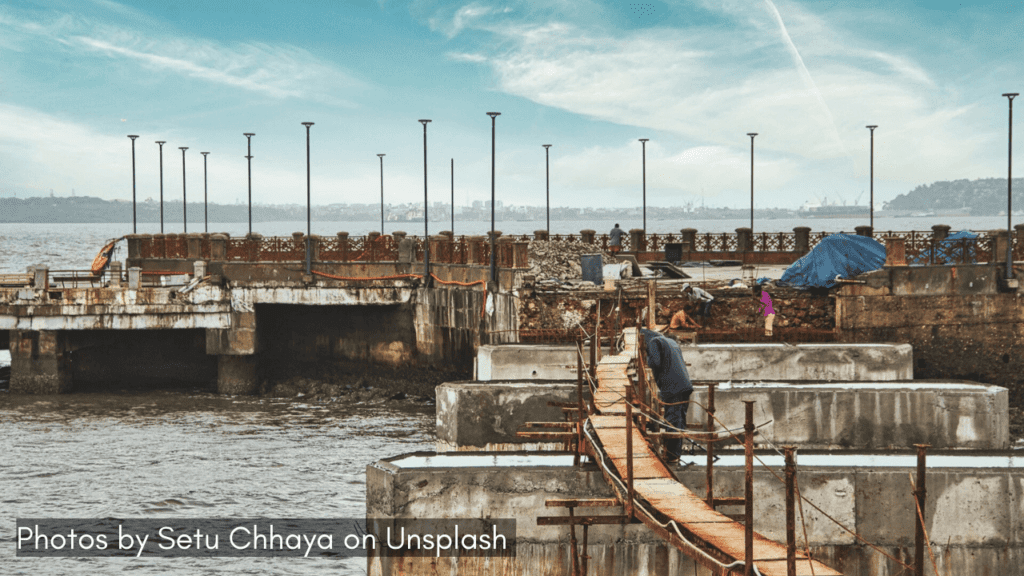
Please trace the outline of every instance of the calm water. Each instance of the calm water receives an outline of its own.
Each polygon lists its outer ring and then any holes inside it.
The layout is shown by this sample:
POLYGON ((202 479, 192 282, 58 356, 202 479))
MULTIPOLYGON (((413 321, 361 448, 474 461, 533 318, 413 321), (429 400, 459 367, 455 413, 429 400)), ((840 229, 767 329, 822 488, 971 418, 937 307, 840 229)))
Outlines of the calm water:
MULTIPOLYGON (((132 559, 14 558, 14 529, 16 517, 113 517, 118 518, 255 517, 361 517, 365 515, 365 467, 379 458, 434 448, 434 407, 400 403, 370 405, 222 396, 182 389, 130 394, 87 393, 56 396, 14 396, 0 390, 0 563, 0 576, 19 575, 174 574, 262 575, 365 574, 366 559, 236 558, 212 559, 132 559)), ((123 232, 118 225, 18 225, 0 225, 3 268, 18 270, 33 262, 89 264, 100 243, 123 232)), ((0 350, 0 366, 9 364, 9 353, 0 350)), ((295 226, 288 222, 282 232, 295 226)))

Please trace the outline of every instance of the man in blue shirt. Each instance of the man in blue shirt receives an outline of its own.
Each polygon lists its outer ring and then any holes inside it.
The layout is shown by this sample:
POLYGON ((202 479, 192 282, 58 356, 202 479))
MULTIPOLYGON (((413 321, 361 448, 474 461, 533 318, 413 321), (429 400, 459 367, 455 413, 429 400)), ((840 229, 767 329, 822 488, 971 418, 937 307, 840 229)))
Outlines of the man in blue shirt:
POLYGON ((618 222, 610 232, 609 237, 609 250, 614 254, 618 253, 621 249, 622 243, 622 238, 625 233, 625 231, 620 228, 618 222))
MULTIPOLYGON (((683 432, 686 428, 686 414, 689 400, 693 387, 680 348, 676 343, 657 332, 646 329, 641 329, 647 353, 647 364, 651 369, 658 387, 660 400, 665 404, 665 419, 674 427, 683 432)), ((682 438, 672 438, 664 441, 667 452, 667 463, 673 463, 679 460, 682 444, 682 438)))

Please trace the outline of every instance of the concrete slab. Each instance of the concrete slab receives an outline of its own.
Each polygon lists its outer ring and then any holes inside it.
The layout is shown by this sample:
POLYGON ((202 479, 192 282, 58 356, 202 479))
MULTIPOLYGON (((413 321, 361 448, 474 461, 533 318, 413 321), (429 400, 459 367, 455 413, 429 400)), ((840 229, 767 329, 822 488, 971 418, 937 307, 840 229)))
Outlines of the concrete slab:
MULTIPOLYGON (((1008 401, 1008 389, 966 382, 911 381, 907 382, 851 382, 842 384, 824 383, 817 384, 764 382, 758 383, 725 383, 716 387, 716 416, 719 429, 741 429, 745 419, 743 400, 755 400, 755 422, 759 425, 766 423, 755 442, 762 444, 794 445, 804 449, 876 450, 912 449, 914 444, 929 444, 934 449, 993 450, 1007 449, 1010 445, 1008 401)), ((707 387, 697 386, 693 395, 688 422, 706 422, 707 387)))
MULTIPOLYGON (((376 557, 368 559, 368 574, 382 576, 403 573, 515 574, 560 575, 568 572, 567 527, 537 527, 536 517, 567 515, 567 510, 544 507, 547 498, 599 498, 613 496, 595 466, 571 467, 571 456, 504 454, 442 455, 423 453, 396 457, 367 466, 367 516, 377 518, 514 518, 517 522, 517 556, 513 558, 448 558, 376 557)), ((1005 453, 998 458, 1006 467, 990 467, 993 456, 954 456, 929 456, 926 526, 932 542, 940 574, 1012 574, 1024 558, 1024 533, 1017 529, 1021 508, 1020 489, 1024 482, 1024 458, 1005 453)), ((912 558, 914 510, 907 473, 914 473, 915 455, 887 456, 886 467, 866 455, 839 459, 826 456, 799 456, 798 482, 805 497, 862 538, 902 559, 912 558), (859 458, 865 465, 850 464, 859 458)), ((693 561, 666 545, 643 525, 591 526, 589 533, 590 574, 693 574, 693 561)), ((850 534, 805 503, 804 510, 808 536, 814 556, 849 576, 899 573, 895 564, 853 539, 850 534)), ((754 473, 755 530, 771 538, 783 541, 784 495, 780 481, 759 465, 754 473)), ((716 496, 742 496, 743 472, 740 457, 726 457, 715 467, 716 496)), ((704 468, 697 464, 679 470, 680 480, 696 494, 703 495, 706 481, 704 468)), ((621 514, 621 508, 583 509, 578 514, 621 514)), ((761 458, 781 476, 781 457, 772 455, 761 458)), ((728 514, 741 512, 739 506, 720 508, 728 514)))
MULTIPOLYGON (((913 379, 913 348, 907 344, 863 344, 831 343, 813 344, 733 343, 686 345, 681 347, 692 379, 714 381, 737 380, 826 381, 885 381, 913 379)), ((478 349, 476 376, 479 381, 502 380, 576 380, 576 347, 564 345, 515 345, 482 346, 478 349)))
MULTIPOLYGON (((962 382, 913 381, 889 383, 867 382, 835 383, 726 383, 716 387, 716 429, 740 429, 744 420, 744 400, 755 400, 755 421, 760 427, 759 444, 794 445, 804 449, 855 450, 913 449, 914 443, 927 443, 935 449, 994 450, 1009 448, 1008 390, 1001 387, 962 382)), ((486 450, 490 451, 559 449, 560 443, 527 443, 515 433, 527 421, 563 421, 562 410, 547 406, 548 401, 576 402, 575 383, 489 382, 445 383, 437 388, 437 448, 438 452, 486 450)), ((705 422, 706 386, 697 386, 691 400, 688 423, 705 422)))
POLYGON ((516 437, 516 433, 525 422, 540 422, 564 421, 564 415, 560 408, 548 406, 548 402, 570 402, 576 399, 576 384, 554 383, 479 383, 444 383, 436 388, 437 452, 461 451, 556 450, 562 443, 530 442, 516 437))

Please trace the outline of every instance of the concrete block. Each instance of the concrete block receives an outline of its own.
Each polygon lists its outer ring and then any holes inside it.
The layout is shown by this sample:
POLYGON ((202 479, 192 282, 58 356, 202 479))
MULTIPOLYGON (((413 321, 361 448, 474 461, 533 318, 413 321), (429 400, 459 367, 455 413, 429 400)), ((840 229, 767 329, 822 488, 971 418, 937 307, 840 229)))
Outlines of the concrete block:
MULTIPOLYGON (((876 381, 909 380, 913 378, 913 349, 908 344, 701 344, 681 348, 692 379, 716 381, 736 380, 837 381, 876 381)), ((505 344, 494 346, 480 346, 477 356, 477 380, 576 380, 576 351, 574 346, 505 344)))
MULTIPOLYGON (((852 382, 841 384, 733 383, 716 386, 716 417, 726 429, 741 428, 745 418, 743 400, 755 400, 755 422, 769 424, 760 429, 761 437, 777 445, 791 444, 806 449, 884 450, 891 449, 912 449, 916 443, 930 444, 933 449, 997 450, 1010 447, 1009 427, 1008 390, 1001 387, 962 382, 911 381, 886 383, 852 382)), ((688 417, 691 422, 705 422, 706 387, 698 386, 691 398, 692 404, 688 417)))
POLYGON ((536 383, 445 383, 436 388, 437 452, 462 451, 488 451, 557 449, 562 443, 532 442, 517 437, 516 433, 525 422, 564 422, 564 415, 560 408, 548 406, 548 402, 570 402, 576 400, 576 385, 556 383, 542 384, 536 383))
MULTIPOLYGON (((741 429, 745 418, 743 400, 755 401, 755 422, 760 426, 757 444, 794 445, 804 449, 851 450, 913 449, 915 443, 927 443, 935 449, 992 450, 1009 449, 1008 391, 1002 387, 960 382, 911 382, 887 383, 857 382, 843 384, 733 383, 716 386, 716 429, 741 429)), ((445 383, 437 388, 437 448, 438 452, 483 450, 496 451, 559 447, 559 442, 533 446, 516 437, 518 428, 526 421, 562 421, 561 409, 546 406, 549 401, 575 402, 576 384, 555 382, 445 383)), ((707 387, 698 385, 691 399, 687 422, 706 422, 707 387)))
POLYGON ((218 357, 218 366, 217 389, 219 394, 236 395, 244 395, 255 394, 258 390, 257 360, 255 356, 232 356, 224 355, 218 357))
MULTIPOLYGON (((506 453, 446 455, 419 453, 390 458, 367 467, 367 515, 378 518, 514 518, 517 522, 518 549, 516 559, 492 559, 488 566, 477 565, 475 559, 427 558, 368 558, 368 574, 428 573, 561 575, 568 572, 567 527, 537 527, 536 516, 568 515, 566 510, 544 507, 548 498, 603 498, 613 494, 595 465, 571 466, 571 456, 506 453)), ((1012 464, 1015 458, 1005 456, 994 458, 982 456, 930 456, 925 520, 941 574, 1015 574, 1024 556, 1024 537, 1016 527, 1024 470, 1012 464), (1011 464, 1005 468, 991 460, 1011 464)), ((884 457, 852 457, 830 462, 830 455, 797 458, 815 463, 798 467, 798 482, 805 497, 845 526, 888 553, 904 560, 913 556, 915 512, 908 473, 914 473, 915 455, 904 455, 886 465, 884 457)), ((671 548, 641 524, 622 526, 597 526, 590 528, 590 574, 692 574, 693 561, 671 548)), ((805 503, 804 514, 813 555, 847 576, 870 576, 899 573, 899 568, 805 503)), ((779 480, 756 464, 754 479, 755 530, 770 538, 784 542, 784 494, 779 480)), ((743 471, 740 457, 725 457, 715 468, 716 495, 742 496, 743 471)), ((706 476, 699 457, 696 464, 677 471, 680 481, 697 495, 704 495, 706 476)), ((577 514, 620 514, 620 508, 580 509, 577 514)), ((781 456, 761 456, 780 474, 781 456)), ((737 513, 740 507, 721 507, 724 513, 737 513)), ((802 543, 802 529, 798 514, 798 540, 802 543)))
POLYGON ((479 346, 476 363, 477 369, 476 379, 480 381, 505 380, 575 380, 577 371, 577 354, 574 346, 504 344, 479 346))

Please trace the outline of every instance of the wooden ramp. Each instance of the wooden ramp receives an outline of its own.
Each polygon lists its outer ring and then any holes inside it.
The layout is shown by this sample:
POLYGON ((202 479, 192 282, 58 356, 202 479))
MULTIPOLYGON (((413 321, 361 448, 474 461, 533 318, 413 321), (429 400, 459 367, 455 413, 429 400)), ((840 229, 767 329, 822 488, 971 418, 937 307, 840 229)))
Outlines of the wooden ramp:
MULTIPOLYGON (((672 473, 650 446, 639 428, 634 426, 632 430, 632 475, 636 506, 634 515, 681 550, 718 574, 743 573, 745 553, 744 526, 711 508, 706 502, 677 481, 672 473)), ((616 491, 625 496, 621 489, 628 475, 626 425, 626 393, 630 384, 627 370, 629 361, 636 354, 637 334, 636 329, 624 330, 625 350, 620 354, 603 358, 597 366, 598 386, 594 394, 595 407, 599 413, 588 417, 597 441, 591 443, 598 459, 611 464, 618 478, 611 477, 609 469, 602 466, 606 479, 616 491)), ((787 576, 786 546, 754 533, 753 546, 754 566, 762 576, 787 576)), ((842 576, 838 572, 797 552, 797 574, 801 576, 842 576)))

